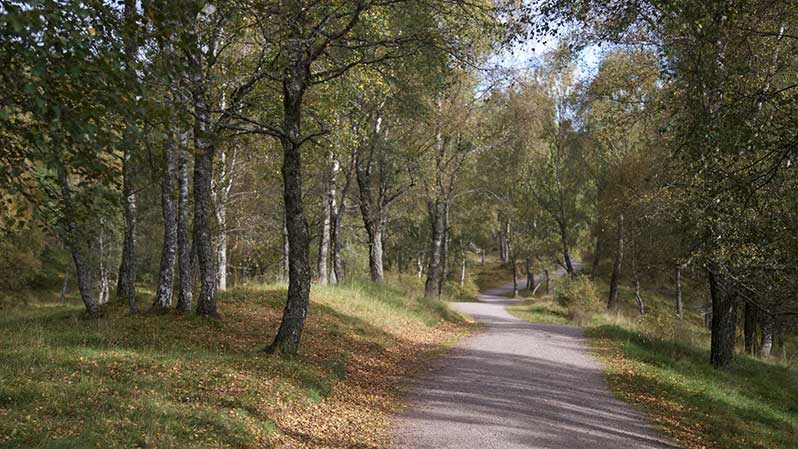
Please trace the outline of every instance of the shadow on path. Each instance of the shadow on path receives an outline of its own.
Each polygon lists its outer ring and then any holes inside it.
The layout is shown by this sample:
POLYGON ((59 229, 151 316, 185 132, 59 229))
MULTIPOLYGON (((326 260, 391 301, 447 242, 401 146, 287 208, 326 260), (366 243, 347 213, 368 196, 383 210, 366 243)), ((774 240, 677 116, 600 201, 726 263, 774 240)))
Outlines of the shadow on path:
POLYGON ((531 324, 511 316, 503 308, 514 301, 505 298, 508 286, 486 291, 477 303, 457 303, 454 307, 487 325, 485 332, 469 338, 455 348, 426 375, 412 384, 408 409, 399 418, 395 439, 397 449, 542 448, 562 449, 676 448, 660 437, 642 414, 613 397, 595 360, 586 351, 582 329, 574 326, 531 324))

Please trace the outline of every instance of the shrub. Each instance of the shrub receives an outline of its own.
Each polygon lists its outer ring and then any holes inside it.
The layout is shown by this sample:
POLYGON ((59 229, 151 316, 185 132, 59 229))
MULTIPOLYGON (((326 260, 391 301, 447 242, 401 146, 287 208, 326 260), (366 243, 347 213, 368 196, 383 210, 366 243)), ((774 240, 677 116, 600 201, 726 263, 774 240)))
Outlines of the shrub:
POLYGON ((597 292, 595 285, 586 276, 578 276, 576 277, 564 277, 557 285, 555 292, 555 298, 558 304, 566 308, 569 318, 580 324, 588 323, 593 315, 601 310, 602 304, 597 292))
POLYGON ((40 256, 44 245, 41 232, 35 229, 16 232, 0 237, 0 289, 4 290, 17 291, 27 287, 35 280, 42 267, 40 256))

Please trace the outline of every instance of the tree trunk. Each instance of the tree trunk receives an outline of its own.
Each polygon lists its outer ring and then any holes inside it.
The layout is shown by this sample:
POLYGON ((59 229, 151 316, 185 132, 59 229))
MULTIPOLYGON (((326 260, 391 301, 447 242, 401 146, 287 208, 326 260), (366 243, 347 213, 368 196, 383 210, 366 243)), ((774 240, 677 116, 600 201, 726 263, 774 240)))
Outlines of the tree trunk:
MULTIPOLYGON (((228 238, 225 232, 221 230, 218 237, 217 254, 217 287, 218 291, 225 291, 227 287, 228 255, 227 256, 228 238)), ((220 228, 224 229, 224 223, 220 223, 220 228)))
MULTIPOLYGON (((331 242, 331 257, 332 269, 330 275, 330 283, 335 284, 342 283, 344 274, 343 269, 343 261, 341 255, 340 234, 340 230, 345 210, 345 204, 352 180, 356 162, 353 154, 350 164, 350 168, 346 175, 345 182, 340 194, 340 200, 337 205, 335 195, 333 195, 332 211, 331 242)), ((337 159, 334 163, 334 167, 338 166, 337 159)))
POLYGON ((461 262, 461 266, 460 285, 461 289, 464 287, 466 270, 466 261, 464 256, 461 262))
POLYGON ((637 260, 637 252, 635 247, 633 250, 632 264, 632 268, 633 276, 635 284, 635 297, 638 307, 640 315, 645 315, 645 309, 644 302, 641 296, 640 291, 641 288, 640 285, 637 260))
POLYGON ((610 282, 609 296, 607 306, 608 310, 616 306, 618 294, 618 286, 622 263, 624 242, 624 219, 623 214, 620 214, 618 220, 618 226, 617 245, 610 282))
POLYGON ((98 304, 101 305, 107 303, 109 299, 110 287, 108 264, 109 251, 106 250, 105 227, 104 219, 100 219, 100 231, 98 236, 99 270, 99 285, 98 304))
POLYGON ((91 276, 82 251, 80 247, 78 236, 78 227, 75 218, 75 212, 72 201, 72 193, 67 180, 66 168, 63 166, 58 166, 58 172, 59 182, 62 195, 64 222, 64 240, 65 246, 69 249, 75 266, 77 282, 82 300, 89 316, 94 317, 99 316, 99 308, 93 296, 91 285, 91 276))
POLYGON ((380 200, 375 198, 372 192, 372 164, 373 148, 369 148, 368 156, 362 151, 357 151, 356 174, 359 191, 360 208, 363 221, 367 234, 369 249, 369 267, 370 277, 373 282, 382 283, 384 279, 383 258, 383 232, 384 212, 380 200))
POLYGON ((784 329, 784 323, 782 319, 778 318, 775 322, 776 355, 782 358, 786 357, 784 341, 785 340, 784 329))
POLYGON ((774 335, 774 317, 766 313, 760 314, 761 324, 761 330, 762 334, 759 355, 762 357, 769 357, 771 354, 773 346, 774 335))
POLYGON ((448 279, 450 270, 449 263, 449 206, 447 202, 444 207, 445 210, 444 215, 442 255, 442 267, 441 276, 439 277, 438 294, 438 298, 441 299, 443 295, 446 283, 448 279))
MULTIPOLYGON (((133 184, 132 148, 134 144, 133 128, 134 124, 128 116, 123 143, 123 159, 122 163, 123 179, 124 214, 124 238, 122 260, 118 277, 117 290, 117 296, 127 300, 130 314, 138 314, 135 285, 136 275, 135 237, 136 231, 136 196, 133 184)), ((134 66, 133 62, 137 51, 137 46, 134 33, 136 17, 136 2, 132 0, 124 0, 124 13, 126 30, 123 36, 125 51, 125 62, 130 82, 135 83, 134 66)))
POLYGON ((572 275, 575 273, 573 265, 571 258, 568 240, 567 228, 564 222, 559 223, 562 248, 562 253, 566 271, 568 275, 572 275))
POLYGON ((531 260, 528 256, 525 261, 526 277, 526 287, 530 294, 532 294, 535 288, 535 280, 533 271, 532 266, 531 260))
POLYGON ((511 257, 510 240, 510 221, 508 220, 505 225, 503 233, 503 257, 502 262, 506 263, 510 262, 511 257))
POLYGON ((443 236, 444 238, 444 207, 443 202, 440 198, 436 198, 433 203, 428 205, 429 212, 431 223, 431 235, 432 239, 428 264, 427 277, 425 284, 425 298, 432 299, 435 294, 435 289, 438 283, 441 259, 443 236))
POLYGON ((214 254, 212 230, 212 218, 214 214, 212 202, 213 160, 215 149, 211 141, 207 127, 210 119, 203 100, 194 100, 198 103, 196 107, 195 144, 194 189, 195 204, 194 217, 194 244, 199 265, 200 283, 200 290, 196 312, 198 316, 213 317, 218 316, 216 301, 217 272, 214 254))
POLYGON ((597 237, 596 240, 595 248, 592 259, 591 265, 591 269, 590 278, 594 280, 597 273, 600 261, 601 251, 602 246, 601 245, 601 241, 600 237, 597 237))
POLYGON ((746 354, 752 355, 754 354, 756 321, 756 307, 747 301, 744 306, 744 318, 743 322, 744 328, 743 335, 744 333, 744 346, 746 354))
POLYGON ((329 281, 328 278, 328 255, 330 246, 332 209, 335 201, 335 174, 337 170, 337 162, 333 158, 332 153, 329 154, 330 164, 329 172, 322 177, 322 188, 323 192, 322 201, 322 212, 319 249, 317 266, 320 285, 327 285, 329 281))
POLYGON ((421 279, 423 275, 423 253, 419 252, 416 259, 417 263, 417 276, 420 280, 421 279))
POLYGON ((341 219, 340 214, 336 214, 333 221, 333 225, 331 228, 331 255, 330 257, 332 265, 329 282, 332 285, 337 285, 343 281, 343 261, 341 256, 340 235, 340 223, 341 219))
POLYGON ((549 294, 550 292, 550 278, 549 271, 547 268, 545 271, 544 269, 545 279, 545 284, 546 294, 549 294))
POLYGON ((382 224, 378 222, 373 223, 367 233, 369 240, 369 263, 370 277, 373 282, 380 283, 384 282, 383 249, 383 235, 382 224))
POLYGON ((512 267, 512 275, 513 285, 512 298, 516 298, 518 295, 518 285, 517 266, 515 256, 510 250, 510 255, 511 253, 510 259, 512 267))
POLYGON ((290 76, 283 81, 283 97, 284 103, 283 134, 281 141, 284 151, 282 170, 284 186, 284 198, 289 254, 289 282, 287 299, 279 329, 272 344, 267 348, 268 353, 277 351, 287 354, 297 353, 308 309, 311 277, 308 230, 302 200, 301 151, 300 145, 302 141, 301 128, 301 111, 306 70, 300 62, 292 67, 290 76))
POLYGON ((189 183, 188 132, 181 131, 178 142, 177 163, 178 207, 177 220, 177 243, 179 282, 177 309, 183 312, 191 311, 193 304, 192 256, 189 226, 190 207, 189 200, 189 183))
POLYGON ((287 283, 289 278, 290 250, 289 243, 289 239, 287 225, 287 220, 284 213, 283 227, 282 230, 283 243, 282 266, 282 277, 283 281, 287 283))
POLYGON ((732 360, 734 352, 734 345, 736 333, 736 310, 737 298, 732 286, 726 283, 725 279, 715 273, 714 267, 709 270, 710 295, 712 302, 711 341, 710 361, 713 367, 720 368, 728 366, 732 360))
MULTIPOLYGON (((216 286, 218 291, 225 291, 227 287, 228 263, 228 250, 227 208, 237 169, 238 148, 232 144, 232 148, 224 147, 220 154, 219 174, 218 179, 212 182, 211 192, 217 228, 215 243, 216 259, 216 286)), ((222 97, 221 108, 225 108, 224 96, 222 97)))
MULTIPOLYGON (((136 291, 135 284, 136 276, 135 249, 136 243, 135 239, 136 227, 136 196, 133 189, 132 182, 132 164, 130 160, 130 151, 125 144, 123 170, 123 188, 125 200, 124 215, 125 219, 123 251, 123 262, 124 272, 120 270, 119 276, 124 279, 122 293, 127 300, 130 314, 138 314, 138 309, 136 299, 136 291)), ((118 289, 117 295, 121 294, 118 289)))
POLYGON ((675 276, 676 300, 676 307, 677 315, 680 320, 683 320, 684 317, 683 312, 683 300, 681 278, 681 265, 676 265, 675 276))
POLYGON ((162 308, 166 308, 172 305, 175 263, 177 255, 177 206, 175 202, 176 148, 175 135, 169 135, 164 147, 165 170, 161 179, 161 191, 162 213, 164 221, 164 235, 162 247, 157 294, 153 305, 162 308))
POLYGON ((64 274, 62 286, 60 297, 60 303, 63 304, 65 303, 65 297, 67 292, 68 286, 68 277, 69 271, 68 267, 64 269, 64 274))

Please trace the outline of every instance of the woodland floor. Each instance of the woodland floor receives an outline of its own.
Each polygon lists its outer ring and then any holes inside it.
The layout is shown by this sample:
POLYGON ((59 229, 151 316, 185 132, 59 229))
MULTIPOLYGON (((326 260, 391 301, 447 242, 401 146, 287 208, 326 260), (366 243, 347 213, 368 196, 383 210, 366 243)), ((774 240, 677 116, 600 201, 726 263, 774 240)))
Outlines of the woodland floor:
POLYGON ((335 288, 315 287, 300 355, 289 359, 259 353, 277 327, 285 295, 284 286, 246 286, 223 293, 220 298, 221 320, 211 321, 168 313, 128 317, 124 306, 109 304, 102 319, 85 320, 76 301, 66 305, 46 301, 23 305, 0 304, 0 448, 246 448, 250 447, 305 448, 385 448, 389 437, 389 418, 400 404, 403 381, 418 371, 432 356, 469 331, 460 317, 436 302, 424 301, 397 285, 417 284, 404 280, 382 288, 359 282, 335 288))

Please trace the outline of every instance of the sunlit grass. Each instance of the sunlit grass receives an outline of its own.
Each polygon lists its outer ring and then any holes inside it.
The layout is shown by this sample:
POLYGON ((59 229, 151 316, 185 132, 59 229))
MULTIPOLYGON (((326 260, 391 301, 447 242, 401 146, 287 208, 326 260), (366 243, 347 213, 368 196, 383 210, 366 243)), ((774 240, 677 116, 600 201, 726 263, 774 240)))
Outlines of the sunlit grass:
POLYGON ((551 296, 545 296, 537 298, 527 299, 512 305, 507 306, 506 309, 513 315, 517 317, 531 322, 553 324, 572 324, 568 318, 568 314, 566 309, 555 302, 551 296))
MULTIPOLYGON (((680 445, 687 448, 781 449, 798 448, 798 370, 776 360, 762 360, 739 354, 729 369, 715 370, 709 364, 709 332, 703 326, 696 304, 688 304, 686 320, 677 320, 672 299, 655 291, 643 291, 648 311, 642 318, 636 310, 631 290, 623 286, 620 293, 621 303, 617 311, 596 314, 586 328, 594 352, 602 362, 611 388, 618 396, 643 406, 657 423, 680 445)), ((564 324, 568 322, 565 311, 548 297, 531 299, 507 308, 515 316, 534 322, 564 324)), ((607 286, 599 283, 601 295, 606 296, 607 286)))
MULTIPOLYGON (((269 356, 260 352, 270 341, 278 325, 285 297, 285 285, 246 285, 220 294, 221 321, 210 321, 187 315, 146 313, 130 318, 124 304, 107 304, 103 318, 86 320, 76 297, 70 297, 64 306, 53 302, 53 294, 27 303, 2 301, 0 317, 0 446, 11 448, 129 448, 133 447, 188 448, 269 446, 281 429, 274 423, 284 412, 313 406, 330 394, 337 383, 348 377, 348 364, 355 346, 390 348, 401 344, 406 336, 428 330, 445 320, 461 319, 439 303, 425 301, 394 285, 376 286, 367 282, 354 281, 338 287, 314 287, 300 355, 293 357, 269 356)), ((143 306, 151 300, 145 291, 140 299, 143 306)))

